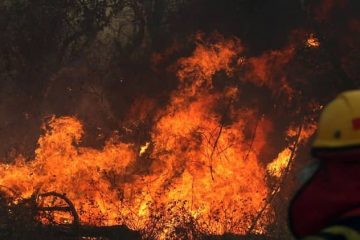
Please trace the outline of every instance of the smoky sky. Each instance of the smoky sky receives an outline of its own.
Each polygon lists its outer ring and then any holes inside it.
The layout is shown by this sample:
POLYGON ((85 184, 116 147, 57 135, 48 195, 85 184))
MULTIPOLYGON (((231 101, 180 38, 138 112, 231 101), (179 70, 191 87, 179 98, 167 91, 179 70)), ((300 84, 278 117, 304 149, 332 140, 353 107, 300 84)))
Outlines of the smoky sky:
POLYGON ((300 1, 272 0, 264 0, 244 1, 228 0, 222 1, 210 0, 208 1, 194 1, 198 4, 193 4, 190 9, 184 8, 174 21, 179 23, 174 25, 173 31, 179 30, 190 34, 200 29, 205 32, 210 32, 216 30, 227 35, 235 35, 244 41, 253 54, 257 54, 267 49, 275 49, 284 46, 288 38, 290 31, 306 24, 306 13, 302 7, 300 1))

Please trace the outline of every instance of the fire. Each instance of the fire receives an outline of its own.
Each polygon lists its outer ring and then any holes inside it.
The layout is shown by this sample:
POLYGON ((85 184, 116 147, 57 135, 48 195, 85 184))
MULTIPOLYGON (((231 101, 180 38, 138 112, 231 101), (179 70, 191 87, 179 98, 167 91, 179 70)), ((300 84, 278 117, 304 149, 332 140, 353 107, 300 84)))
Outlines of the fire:
POLYGON ((252 57, 247 59, 244 64, 245 71, 244 78, 241 80, 244 82, 250 82, 256 86, 269 88, 273 95, 284 95, 290 103, 293 96, 296 95, 295 91, 288 80, 288 77, 284 71, 283 66, 290 62, 293 58, 295 53, 295 47, 290 44, 282 49, 278 50, 273 50, 265 52, 261 56, 252 57))
POLYGON ((114 189, 117 185, 113 182, 111 177, 115 177, 123 173, 126 167, 133 162, 136 156, 129 145, 117 143, 110 139, 101 151, 93 149, 77 146, 80 142, 83 132, 82 124, 77 119, 69 117, 63 117, 61 118, 52 118, 46 126, 46 133, 38 140, 38 147, 35 152, 35 159, 29 162, 25 162, 20 159, 13 165, 1 165, 2 174, 0 181, 1 185, 8 186, 21 194, 21 197, 29 197, 32 193, 38 189, 48 192, 54 191, 65 193, 74 203, 78 209, 84 212, 81 216, 81 221, 93 224, 98 223, 99 219, 103 218, 102 223, 106 225, 116 224, 118 206, 114 203, 117 202, 119 192, 114 189))
POLYGON ((273 176, 279 178, 282 176, 284 171, 288 165, 290 160, 291 153, 292 153, 291 149, 287 148, 280 152, 276 159, 274 159, 271 163, 267 165, 267 171, 273 176))
POLYGON ((306 45, 311 48, 316 48, 320 47, 320 42, 319 40, 314 34, 310 34, 310 35, 306 42, 306 45))
POLYGON ((177 72, 177 75, 180 80, 182 92, 187 91, 191 92, 192 96, 196 94, 197 90, 202 87, 208 88, 212 88, 212 78, 214 74, 220 71, 225 71, 227 75, 232 75, 234 69, 234 65, 237 64, 243 60, 239 54, 244 50, 238 38, 228 39, 224 39, 221 35, 216 35, 217 42, 212 44, 204 42, 202 35, 197 34, 196 48, 193 55, 187 58, 183 58, 178 61, 179 68, 177 72))
MULTIPOLYGON (((0 164, 0 185, 6 186, 18 193, 19 197, 28 197, 36 191, 45 192, 57 191, 65 194, 74 204, 79 213, 81 222, 85 224, 98 225, 124 224, 133 229, 143 230, 144 234, 159 239, 178 239, 176 229, 182 228, 188 235, 183 239, 191 239, 189 231, 195 227, 200 233, 213 234, 222 234, 226 232, 245 234, 252 225, 261 208, 266 205, 265 199, 271 192, 266 181, 267 172, 280 178, 292 153, 289 147, 280 152, 277 159, 267 166, 262 163, 261 154, 269 142, 269 136, 273 131, 273 121, 266 116, 259 114, 259 109, 239 106, 238 100, 241 90, 238 85, 230 85, 221 89, 215 89, 213 80, 216 73, 223 72, 229 77, 233 76, 237 69, 250 63, 252 73, 246 76, 255 76, 256 84, 265 85, 273 87, 277 84, 273 78, 269 79, 271 69, 289 61, 292 55, 293 49, 289 47, 282 52, 272 52, 257 58, 246 59, 242 54, 243 48, 237 38, 226 39, 218 35, 212 43, 205 42, 199 35, 193 55, 179 60, 176 66, 180 86, 172 93, 168 105, 157 111, 156 122, 152 128, 147 142, 142 146, 121 140, 121 136, 114 134, 100 150, 81 145, 81 140, 84 134, 82 122, 74 117, 53 117, 43 124, 44 133, 40 136, 34 159, 26 161, 21 156, 12 164, 0 164), (249 138, 249 129, 253 129, 249 138)), ((267 214, 257 219, 261 224, 256 225, 255 232, 265 232, 266 227, 273 222, 271 205, 267 210, 267 214)), ((313 128, 305 125, 299 137, 299 143, 304 143, 313 132, 313 128)), ((59 218, 63 222, 68 222, 68 218, 60 213, 59 218)), ((294 136, 293 126, 286 134, 290 137, 294 136)), ((294 90, 287 84, 288 95, 294 90)), ((286 81, 285 77, 280 77, 281 81, 286 81)))
MULTIPOLYGON (((290 162, 296 155, 296 150, 297 146, 292 145, 292 146, 287 147, 282 151, 278 154, 277 158, 267 165, 267 170, 270 175, 274 177, 279 178, 283 175, 286 169, 290 170, 291 164, 290 166, 290 162)), ((313 124, 309 124, 299 130, 301 130, 302 131, 296 130, 294 127, 290 127, 287 132, 287 136, 289 137, 296 138, 296 143, 304 144, 314 133, 317 127, 313 124)))
POLYGON ((146 153, 146 152, 148 149, 150 145, 150 142, 146 142, 145 145, 144 145, 140 147, 139 156, 141 156, 146 153))

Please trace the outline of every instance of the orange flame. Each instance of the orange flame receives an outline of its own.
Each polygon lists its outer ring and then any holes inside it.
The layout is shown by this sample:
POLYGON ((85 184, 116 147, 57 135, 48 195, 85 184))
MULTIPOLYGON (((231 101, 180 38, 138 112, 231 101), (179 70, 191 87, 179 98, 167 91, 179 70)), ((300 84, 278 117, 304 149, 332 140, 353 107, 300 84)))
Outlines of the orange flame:
MULTIPOLYGON (((139 148, 136 144, 124 143, 115 134, 100 150, 81 146, 81 139, 84 133, 82 123, 74 117, 54 117, 43 126, 45 133, 38 139, 38 147, 35 152, 35 159, 25 162, 20 156, 14 164, 0 164, 0 184, 12 188, 22 197, 28 197, 39 188, 42 192, 55 191, 66 194, 73 202, 78 211, 82 223, 100 225, 125 224, 131 228, 141 230, 157 239, 174 239, 178 227, 185 227, 190 224, 201 232, 211 234, 222 234, 226 232, 245 234, 253 222, 270 191, 265 180, 268 171, 274 176, 279 177, 290 155, 289 147, 280 152, 278 159, 266 167, 261 161, 261 153, 269 141, 268 137, 273 130, 272 121, 265 116, 260 116, 257 109, 243 108, 232 104, 242 92, 237 86, 229 86, 221 90, 213 89, 213 76, 221 70, 231 77, 235 70, 248 62, 252 67, 252 75, 259 85, 275 86, 275 79, 269 78, 271 69, 289 61, 294 50, 290 48, 280 52, 272 52, 258 58, 245 59, 241 54, 243 49, 238 39, 225 39, 219 35, 213 43, 204 42, 199 35, 195 51, 192 56, 178 60, 178 75, 180 84, 177 90, 172 93, 169 104, 157 113, 157 121, 151 132, 149 141, 139 148), (249 129, 253 129, 252 138, 248 136, 249 129), (155 229, 153 234, 150 229, 155 229)), ((267 215, 260 219, 261 225, 256 228, 256 232, 265 232, 266 226, 272 222, 270 206, 267 215)), ((300 141, 305 141, 311 134, 310 130, 301 134, 300 141)), ((288 135, 294 134, 290 128, 288 135)))
MULTIPOLYGON (((282 151, 278 154, 277 158, 267 165, 267 170, 270 175, 274 177, 280 178, 283 175, 286 168, 290 168, 287 170, 290 170, 291 165, 289 165, 291 160, 294 159, 296 155, 296 151, 294 151, 294 146, 290 146, 292 147, 287 147, 282 151)), ((297 137, 296 141, 301 144, 304 144, 314 133, 317 127, 313 124, 308 124, 302 128, 300 133, 299 134, 295 127, 290 127, 287 132, 287 136, 290 137, 297 137)))
POLYGON ((311 48, 316 48, 320 47, 320 42, 319 40, 314 34, 310 34, 310 35, 306 42, 306 45, 311 48))

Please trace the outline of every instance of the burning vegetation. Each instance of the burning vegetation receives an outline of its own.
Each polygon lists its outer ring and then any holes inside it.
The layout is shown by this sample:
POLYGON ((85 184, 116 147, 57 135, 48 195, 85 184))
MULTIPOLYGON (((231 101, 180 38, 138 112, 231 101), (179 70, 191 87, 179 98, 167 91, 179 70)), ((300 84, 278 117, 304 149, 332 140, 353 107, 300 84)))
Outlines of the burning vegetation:
MULTIPOLYGON (((18 129, 21 134, 32 134, 33 139, 21 138, 17 131, 12 135, 20 147, 8 147, 0 165, 0 212, 4 217, 0 222, 0 235, 10 239, 26 239, 30 236, 40 239, 87 239, 220 239, 229 235, 247 239, 258 237, 277 239, 279 235, 288 234, 285 224, 286 207, 281 203, 287 200, 298 185, 292 176, 301 165, 295 159, 303 159, 307 144, 316 129, 315 121, 323 101, 341 88, 354 87, 358 79, 353 77, 358 63, 344 48, 353 42, 346 34, 339 40, 341 48, 331 47, 336 43, 328 41, 321 25, 325 21, 331 21, 336 1, 319 1, 303 10, 317 27, 294 26, 286 32, 286 39, 281 46, 269 48, 254 50, 246 34, 227 33, 226 28, 207 31, 206 24, 190 34, 186 31, 176 39, 167 39, 153 28, 157 20, 152 14, 158 14, 162 1, 151 1, 152 7, 137 1, 104 1, 104 5, 90 1, 75 1, 56 8, 74 10, 73 14, 55 13, 74 24, 74 16, 80 13, 82 23, 64 36, 65 23, 58 23, 59 37, 53 43, 56 47, 42 43, 54 51, 52 57, 40 52, 24 52, 23 61, 29 64, 36 55, 45 57, 37 63, 45 83, 40 81, 31 91, 30 106, 20 114, 27 123, 31 121, 35 130, 41 124, 41 132, 18 129), (333 73, 337 87, 326 86, 330 93, 317 96, 313 92, 325 85, 324 79, 333 73), (57 60, 53 66, 47 61, 47 57, 57 60), (333 55, 343 56, 339 62, 333 55), (51 71, 46 62, 57 70, 51 71), (162 42, 167 42, 164 47, 158 47, 162 42), (35 94, 40 87, 39 95, 35 94)), ((178 27, 180 15, 190 7, 199 5, 202 1, 181 3, 175 4, 162 12, 161 21, 167 21, 166 30, 178 27)), ((22 76, 17 72, 24 67, 16 62, 19 58, 3 60, 2 70, 13 67, 13 71, 3 70, 9 83, 22 76)), ((0 9, 9 14, 19 7, 5 2, 0 9)), ((356 20, 351 19, 349 29, 354 32, 358 31, 356 20)), ((247 9, 246 0, 237 6, 247 9)), ((347 1, 340 1, 343 12, 347 1)), ((0 114, 6 114, 9 109, 3 108, 0 114)), ((19 9, 28 9, 28 5, 20 5, 19 9)), ((9 23, 8 28, 20 27, 9 23)), ((41 10, 45 5, 35 5, 41 10)), ((1 49, 5 54, 10 49, 1 49)))
MULTIPOLYGON (((265 179, 273 177, 280 178, 289 170, 299 144, 305 143, 314 130, 312 123, 302 122, 300 126, 292 126, 285 135, 296 140, 279 153, 277 159, 267 165, 262 164, 261 154, 273 132, 273 121, 267 116, 261 115, 257 107, 242 106, 240 99, 241 91, 236 84, 226 84, 221 88, 215 89, 213 80, 216 73, 223 71, 226 78, 231 77, 248 63, 242 53, 242 47, 238 38, 226 39, 219 35, 215 35, 216 40, 210 44, 199 35, 193 55, 178 60, 176 66, 179 85, 171 94, 169 103, 155 113, 156 122, 151 130, 149 141, 140 147, 133 143, 121 141, 121 136, 115 133, 109 138, 101 149, 97 149, 79 146, 84 133, 82 122, 74 117, 50 117, 43 125, 43 133, 39 138, 34 160, 27 161, 20 155, 14 163, 1 165, 0 185, 10 187, 19 199, 29 198, 35 193, 59 192, 65 194, 79 212, 79 220, 82 224, 103 226, 124 225, 157 239, 171 239, 177 237, 177 231, 180 227, 186 232, 185 239, 193 238, 195 232, 211 235, 221 235, 225 233, 245 234, 249 231, 257 233, 266 233, 266 227, 275 221, 272 206, 267 204, 267 197, 273 194, 265 179), (253 227, 255 217, 261 208, 265 208, 265 212, 261 214, 253 227)), ((266 82, 268 71, 270 61, 278 58, 281 65, 292 57, 292 51, 286 49, 282 52, 272 52, 263 56, 249 60, 250 66, 244 75, 257 75, 261 84, 276 84, 266 82)), ((64 224, 72 221, 66 212, 57 212, 50 217, 53 221, 64 224)), ((290 94, 294 91, 288 87, 286 94, 290 94)), ((41 221, 48 221, 48 217, 43 217, 41 221)), ((54 204, 46 201, 42 204, 54 204)))

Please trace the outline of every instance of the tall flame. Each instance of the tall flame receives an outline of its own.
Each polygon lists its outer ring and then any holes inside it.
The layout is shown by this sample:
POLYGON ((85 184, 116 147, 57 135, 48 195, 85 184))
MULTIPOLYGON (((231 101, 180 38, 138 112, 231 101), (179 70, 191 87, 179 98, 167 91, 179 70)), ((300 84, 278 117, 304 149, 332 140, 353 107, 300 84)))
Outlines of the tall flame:
MULTIPOLYGON (((43 192, 54 191, 65 193, 73 202, 80 215, 81 222, 85 224, 105 225, 124 224, 159 239, 179 239, 175 229, 195 228, 200 232, 210 234, 222 234, 226 232, 245 234, 252 224, 259 211, 265 204, 265 200, 270 191, 266 181, 267 171, 276 177, 280 177, 290 155, 289 147, 280 152, 278 159, 266 167, 262 162, 261 153, 270 141, 269 136, 273 129, 273 123, 268 117, 260 115, 256 108, 239 107, 235 102, 241 93, 237 85, 230 85, 221 89, 215 89, 213 81, 215 74, 221 71, 231 77, 236 69, 240 67, 247 61, 252 67, 249 74, 257 84, 264 84, 273 87, 276 81, 267 77, 274 63, 269 59, 276 59, 276 64, 283 64, 291 58, 293 50, 290 48, 278 53, 272 52, 258 58, 245 59, 242 55, 243 47, 237 38, 228 39, 218 36, 218 40, 212 43, 205 42, 199 35, 195 52, 189 57, 180 59, 177 64, 177 74, 180 83, 178 88, 172 93, 168 105, 157 112, 156 123, 152 128, 149 141, 139 149, 135 143, 123 143, 116 134, 100 149, 81 146, 81 139, 84 134, 82 122, 73 117, 53 117, 43 126, 44 134, 39 138, 34 160, 26 161, 20 156, 14 164, 0 164, 0 184, 12 188, 22 197, 28 197, 38 189, 43 192)), ((261 225, 255 230, 262 233, 272 221, 269 214, 260 219, 261 225)), ((301 135, 301 139, 307 139, 310 135, 301 135)), ((294 134, 289 130, 288 135, 294 134)))

